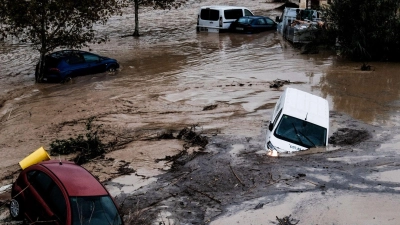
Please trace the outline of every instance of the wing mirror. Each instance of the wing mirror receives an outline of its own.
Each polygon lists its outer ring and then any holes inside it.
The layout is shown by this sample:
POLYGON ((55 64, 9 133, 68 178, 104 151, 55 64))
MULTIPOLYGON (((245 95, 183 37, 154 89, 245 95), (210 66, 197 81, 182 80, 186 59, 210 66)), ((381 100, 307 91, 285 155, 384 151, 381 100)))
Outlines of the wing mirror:
POLYGON ((271 132, 273 128, 273 123, 270 123, 268 127, 268 128, 271 132))

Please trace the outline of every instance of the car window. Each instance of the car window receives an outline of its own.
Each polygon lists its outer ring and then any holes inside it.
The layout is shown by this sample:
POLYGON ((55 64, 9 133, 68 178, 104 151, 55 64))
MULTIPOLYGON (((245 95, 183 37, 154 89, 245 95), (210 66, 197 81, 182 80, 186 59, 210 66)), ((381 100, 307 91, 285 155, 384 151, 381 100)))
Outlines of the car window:
POLYGON ((45 61, 45 65, 47 68, 56 67, 57 67, 60 61, 59 59, 51 57, 46 57, 45 61))
POLYGON ((72 224, 75 225, 81 224, 90 225, 121 225, 122 222, 117 209, 113 201, 110 196, 84 196, 80 197, 70 197, 72 216, 72 224))
POLYGON ((267 24, 269 25, 273 25, 274 23, 274 21, 268 18, 265 18, 267 24))
POLYGON ((229 9, 231 10, 226 10, 224 11, 224 15, 226 19, 237 19, 243 16, 243 14, 242 9, 229 9))
POLYGON ((253 15, 249 10, 245 9, 244 10, 244 15, 247 16, 253 16, 253 15))
POLYGON ((100 60, 99 56, 91 54, 85 53, 84 52, 83 56, 85 60, 85 62, 98 62, 100 60))
POLYGON ((264 19, 263 18, 259 18, 257 21, 257 25, 265 25, 266 23, 264 19))
POLYGON ((252 21, 252 19, 244 17, 240 18, 239 17, 238 22, 241 23, 250 24, 252 21))
POLYGON ((27 175, 28 179, 31 184, 44 200, 51 210, 62 223, 65 223, 66 219, 66 202, 63 194, 60 189, 54 181, 46 174, 40 171, 30 171, 27 175))
POLYGON ((210 9, 202 9, 200 14, 200 18, 203 20, 208 20, 217 21, 219 18, 219 12, 218 10, 210 9))
POLYGON ((279 123, 274 133, 275 136, 283 140, 285 140, 307 148, 319 146, 326 146, 326 137, 327 129, 323 127, 317 125, 304 120, 299 119, 288 115, 283 114, 282 118, 279 123))
POLYGON ((53 184, 48 192, 49 193, 45 200, 48 204, 51 209, 52 209, 53 213, 55 213, 61 221, 66 221, 66 210, 67 210, 66 206, 66 202, 64 196, 61 191, 59 187, 55 184, 54 185, 53 184))
POLYGON ((30 171, 28 174, 28 180, 30 183, 41 196, 46 195, 47 193, 47 191, 52 182, 52 179, 47 175, 40 171, 30 171))
POLYGON ((69 64, 76 64, 83 63, 85 62, 83 56, 80 54, 76 53, 72 53, 69 55, 68 56, 65 61, 69 64))

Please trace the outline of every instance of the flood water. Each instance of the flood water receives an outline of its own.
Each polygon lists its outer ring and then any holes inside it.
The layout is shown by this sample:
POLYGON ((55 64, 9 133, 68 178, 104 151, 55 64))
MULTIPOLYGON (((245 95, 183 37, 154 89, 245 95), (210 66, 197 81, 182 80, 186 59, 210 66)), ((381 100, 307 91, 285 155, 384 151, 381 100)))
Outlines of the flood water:
MULTIPOLYGON (((172 93, 164 97, 170 101, 184 100, 205 103, 218 101, 241 102, 244 97, 248 102, 243 105, 247 111, 253 111, 271 101, 267 100, 268 96, 278 97, 279 93, 270 94, 271 90, 266 86, 265 93, 246 90, 225 90, 224 86, 240 82, 258 85, 267 83, 275 79, 282 79, 300 83, 297 88, 316 93, 330 100, 331 109, 348 113, 353 117, 369 123, 389 122, 394 112, 398 111, 400 77, 398 75, 400 64, 370 62, 373 71, 360 71, 361 62, 349 62, 329 52, 311 55, 302 55, 274 31, 252 35, 195 33, 196 14, 199 7, 208 3, 190 2, 178 10, 160 10, 142 9, 140 15, 140 38, 120 37, 131 33, 134 27, 134 15, 131 9, 126 9, 123 17, 112 17, 107 26, 99 26, 99 31, 110 36, 110 42, 89 47, 93 52, 115 58, 121 63, 121 71, 111 78, 117 83, 123 83, 127 89, 137 86, 152 85, 171 83, 180 87, 195 85, 209 86, 209 90, 188 95, 184 92, 172 93), (264 98, 260 103, 251 100, 264 98), (223 88, 214 88, 217 83, 223 88), (230 96, 234 92, 234 97, 230 96)), ((0 46, 1 81, 0 86, 3 101, 8 99, 10 91, 24 87, 49 90, 50 85, 34 84, 34 66, 38 59, 38 53, 26 45, 12 44, 8 42, 0 46)), ((282 12, 273 9, 280 4, 257 3, 253 2, 245 5, 256 13, 274 18, 282 12)), ((86 78, 81 78, 82 85, 87 85, 86 78)), ((235 0, 228 3, 235 6, 235 0)), ((101 79, 109 79, 106 74, 101 79)), ((2 115, 6 114, 3 108, 2 115)))
MULTIPOLYGON (((139 16, 141 38, 122 37, 134 31, 134 18, 133 9, 126 9, 123 16, 113 17, 106 26, 99 26, 98 31, 110 35, 110 43, 89 46, 92 52, 117 59, 122 67, 117 73, 105 73, 75 78, 67 84, 34 83, 34 68, 39 56, 29 45, 19 45, 11 42, 0 44, 0 149, 2 161, 0 167, 4 168, 16 163, 33 150, 57 138, 73 135, 75 130, 70 131, 56 126, 65 121, 74 121, 95 115, 111 127, 126 127, 123 129, 154 128, 178 128, 190 124, 201 124, 202 129, 216 130, 221 133, 232 135, 255 136, 260 135, 262 124, 269 120, 273 105, 283 89, 269 88, 270 82, 276 79, 290 80, 290 86, 327 98, 330 104, 330 110, 346 114, 357 120, 373 125, 386 127, 394 135, 399 134, 400 116, 400 63, 368 62, 372 71, 360 71, 361 62, 350 62, 330 51, 321 50, 319 54, 304 55, 274 31, 257 34, 233 34, 197 33, 195 29, 197 9, 201 6, 215 4, 244 5, 239 1, 190 1, 178 10, 162 10, 142 9, 139 16), (203 106, 218 104, 217 110, 211 115, 201 114, 203 106)), ((280 5, 250 1, 245 5, 257 14, 274 18, 282 12, 274 8, 280 5)), ((397 142, 389 142, 384 146, 389 149, 397 149, 397 142)), ((333 121, 331 131, 338 125, 333 121)))

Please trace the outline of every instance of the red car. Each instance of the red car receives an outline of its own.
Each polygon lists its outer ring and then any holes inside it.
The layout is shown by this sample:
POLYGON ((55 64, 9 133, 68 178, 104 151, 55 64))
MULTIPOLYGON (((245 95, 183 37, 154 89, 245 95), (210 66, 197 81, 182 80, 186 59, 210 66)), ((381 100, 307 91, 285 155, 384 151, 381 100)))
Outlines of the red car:
POLYGON ((13 219, 26 219, 32 223, 37 223, 71 225, 122 225, 123 221, 119 214, 117 207, 113 199, 105 188, 92 174, 82 167, 71 162, 65 161, 49 160, 30 166, 22 171, 12 187, 12 200, 10 204, 10 213, 13 219))

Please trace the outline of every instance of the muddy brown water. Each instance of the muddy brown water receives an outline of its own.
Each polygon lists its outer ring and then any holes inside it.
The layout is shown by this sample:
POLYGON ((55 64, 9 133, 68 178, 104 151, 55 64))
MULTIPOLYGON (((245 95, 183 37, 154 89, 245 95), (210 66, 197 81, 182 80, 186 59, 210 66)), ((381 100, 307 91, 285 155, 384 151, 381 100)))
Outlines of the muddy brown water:
MULTIPOLYGON (((48 149, 52 140, 72 137, 84 131, 84 122, 91 116, 96 116, 96 121, 107 129, 106 140, 129 138, 135 140, 117 151, 106 154, 115 161, 97 161, 86 166, 102 181, 108 181, 107 188, 120 199, 126 198, 127 208, 140 202, 143 208, 150 207, 156 212, 155 220, 172 224, 272 224, 277 216, 282 217, 290 215, 302 224, 397 224, 400 218, 393 210, 398 208, 398 168, 400 92, 400 63, 370 62, 372 71, 360 71, 361 63, 344 60, 333 52, 321 50, 319 54, 303 55, 274 31, 257 34, 212 34, 195 32, 196 14, 199 6, 214 4, 244 5, 237 1, 191 1, 179 10, 169 11, 142 9, 140 14, 141 38, 121 37, 133 31, 134 14, 127 8, 123 16, 111 18, 108 25, 98 27, 99 32, 110 34, 110 43, 90 46, 90 51, 117 59, 121 65, 121 71, 78 77, 66 84, 48 83, 34 84, 33 69, 39 55, 28 45, 17 45, 11 41, 0 45, 0 145, 2 178, 19 169, 17 163, 41 145, 48 149), (369 140, 350 146, 330 146, 328 154, 318 151, 296 157, 266 158, 263 149, 264 134, 273 105, 284 88, 269 88, 270 82, 276 79, 291 80, 290 86, 324 97, 329 100, 331 112, 331 135, 339 128, 365 129, 372 135, 369 140), (173 172, 168 172, 172 163, 154 160, 177 154, 182 150, 182 142, 176 139, 155 141, 150 139, 168 130, 176 132, 195 123, 199 126, 197 131, 210 138, 210 142, 204 151, 173 172), (127 162, 136 171, 133 175, 115 178, 116 169, 127 162), (364 205, 376 201, 380 208, 364 205), (211 110, 202 110, 209 105, 218 105, 211 110)), ((273 9, 279 5, 252 1, 245 5, 259 14, 274 18, 282 12, 273 9)), ((0 183, 4 186, 13 180, 8 177, 0 183)), ((190 149, 196 153, 200 149, 190 149)))

